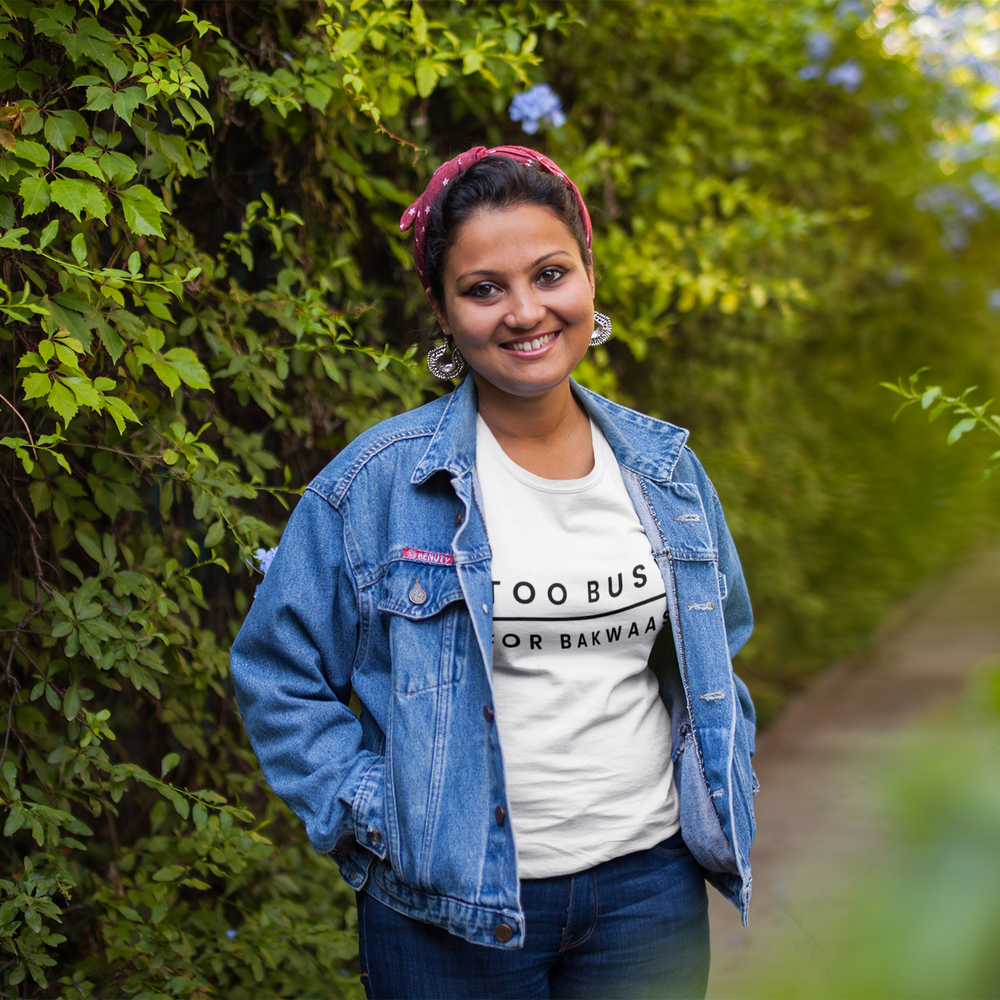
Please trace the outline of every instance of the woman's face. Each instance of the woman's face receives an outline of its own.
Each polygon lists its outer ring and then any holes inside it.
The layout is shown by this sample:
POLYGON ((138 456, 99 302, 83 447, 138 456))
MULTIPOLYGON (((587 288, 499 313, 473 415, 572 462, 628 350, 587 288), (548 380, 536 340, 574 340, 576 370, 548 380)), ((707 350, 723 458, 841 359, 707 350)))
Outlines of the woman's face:
POLYGON ((449 334, 477 377, 509 395, 523 397, 541 396, 564 381, 584 356, 594 329, 594 281, 592 267, 585 265, 573 234, 553 212, 541 206, 524 204, 501 210, 484 210, 464 223, 446 259, 443 277, 444 303, 432 303, 445 334, 449 334))

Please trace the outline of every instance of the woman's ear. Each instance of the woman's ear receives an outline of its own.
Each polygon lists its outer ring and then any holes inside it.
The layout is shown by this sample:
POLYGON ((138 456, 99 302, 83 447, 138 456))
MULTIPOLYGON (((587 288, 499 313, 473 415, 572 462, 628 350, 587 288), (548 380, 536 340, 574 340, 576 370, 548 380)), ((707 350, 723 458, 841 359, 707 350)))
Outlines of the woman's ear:
POLYGON ((593 299, 596 295, 596 287, 593 263, 586 265, 589 282, 593 299))
POLYGON ((450 337, 450 331, 447 322, 446 314, 433 295, 429 290, 425 290, 425 295, 429 304, 432 309, 445 336, 450 337))

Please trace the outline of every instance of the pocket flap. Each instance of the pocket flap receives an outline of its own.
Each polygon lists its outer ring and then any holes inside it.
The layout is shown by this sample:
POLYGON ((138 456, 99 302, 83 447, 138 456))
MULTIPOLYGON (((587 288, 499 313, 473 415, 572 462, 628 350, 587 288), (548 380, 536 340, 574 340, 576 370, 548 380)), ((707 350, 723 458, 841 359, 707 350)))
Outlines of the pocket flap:
POLYGON ((464 600, 456 568, 452 566, 431 565, 426 563, 406 560, 399 560, 390 565, 382 582, 380 599, 378 605, 379 610, 415 620, 427 618, 439 613, 447 604, 464 600))

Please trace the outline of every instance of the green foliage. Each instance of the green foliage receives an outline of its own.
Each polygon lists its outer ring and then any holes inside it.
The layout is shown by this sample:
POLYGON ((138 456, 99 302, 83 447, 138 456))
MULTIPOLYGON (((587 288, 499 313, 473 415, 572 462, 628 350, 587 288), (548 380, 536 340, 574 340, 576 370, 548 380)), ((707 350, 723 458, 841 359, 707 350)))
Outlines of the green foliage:
MULTIPOLYGON (((973 430, 980 428, 1000 437, 1000 415, 987 413, 994 400, 989 400, 977 406, 972 405, 970 397, 978 387, 974 386, 968 387, 956 398, 944 394, 941 386, 932 386, 918 390, 918 382, 924 368, 909 377, 905 386, 901 378, 896 384, 884 382, 882 386, 903 397, 904 401, 896 412, 894 419, 906 408, 919 402, 921 409, 928 411, 928 421, 933 422, 945 412, 960 418, 950 429, 945 442, 950 446, 973 430)), ((986 479, 1000 468, 1000 449, 989 455, 989 461, 994 463, 983 471, 981 479, 986 479)))
POLYGON ((969 538, 981 519, 938 504, 959 497, 966 458, 886 423, 878 380, 930 360, 963 383, 992 380, 997 326, 982 305, 996 279, 991 218, 980 222, 962 256, 941 247, 942 223, 914 207, 913 197, 946 176, 928 150, 945 97, 908 55, 887 55, 877 27, 823 4, 449 2, 137 3, 132 0, 0 0, 0 313, 3 501, 0 529, 0 644, 5 680, 1 797, 6 810, 0 902, 0 966, 7 995, 357 996, 353 902, 328 859, 311 853, 296 819, 268 792, 241 729, 228 678, 228 647, 253 597, 256 549, 275 545, 293 499, 333 454, 363 429, 438 392, 412 359, 428 315, 397 218, 440 161, 473 143, 525 142, 505 111, 513 95, 544 78, 565 98, 569 123, 532 138, 568 168, 595 209, 599 307, 614 314, 616 338, 579 367, 582 382, 693 429, 693 443, 720 489, 749 576, 760 626, 740 662, 766 715, 814 668, 865 634, 889 601, 969 538), (829 35, 837 60, 856 59, 866 76, 857 92, 800 76, 813 32, 829 35))

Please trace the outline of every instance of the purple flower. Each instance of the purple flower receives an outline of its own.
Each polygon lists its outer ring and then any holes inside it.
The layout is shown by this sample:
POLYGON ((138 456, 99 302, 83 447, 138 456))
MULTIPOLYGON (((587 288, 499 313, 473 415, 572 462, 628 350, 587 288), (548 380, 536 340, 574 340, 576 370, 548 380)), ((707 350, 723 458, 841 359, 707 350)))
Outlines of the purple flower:
POLYGON ((822 61, 828 57, 833 48, 833 44, 828 34, 818 31, 813 33, 807 38, 806 45, 809 52, 813 59, 822 61))
POLYGON ((273 547, 267 550, 259 547, 255 552, 255 557, 259 564, 260 571, 265 574, 268 570, 277 552, 277 547, 273 547))
POLYGON ((525 93, 517 95, 512 100, 509 111, 511 119, 522 123, 522 129, 529 134, 535 134, 543 122, 547 122, 555 127, 561 127, 567 120, 562 110, 561 100, 546 82, 535 86, 525 93))
MULTIPOLYGON (((276 546, 266 550, 262 548, 255 549, 254 557, 258 563, 258 567, 255 567, 248 559, 247 564, 252 569, 258 568, 264 574, 266 574, 278 551, 276 546)), ((254 598, 259 594, 260 586, 255 587, 254 598)))
POLYGON ((225 933, 226 937, 232 940, 237 936, 237 931, 234 929, 228 929, 225 933))
POLYGON ((864 78, 864 71, 859 63, 853 60, 849 60, 827 72, 826 79, 828 83, 841 86, 845 91, 852 92, 859 87, 864 78))

